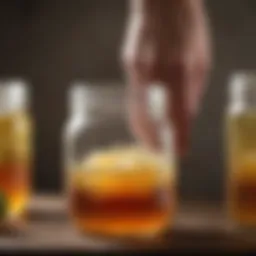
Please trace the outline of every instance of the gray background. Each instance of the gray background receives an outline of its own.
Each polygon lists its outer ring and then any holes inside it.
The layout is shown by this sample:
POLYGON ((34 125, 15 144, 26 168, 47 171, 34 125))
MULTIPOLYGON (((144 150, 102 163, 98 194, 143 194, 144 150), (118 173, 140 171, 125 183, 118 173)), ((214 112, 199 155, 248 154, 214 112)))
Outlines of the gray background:
MULTIPOLYGON (((4 77, 17 76, 27 78, 31 83, 33 99, 32 105, 36 123, 36 153, 34 182, 36 190, 53 192, 61 190, 60 132, 66 113, 66 90, 73 78, 82 78, 88 80, 115 81, 123 81, 122 74, 118 60, 118 55, 124 27, 127 8, 127 0, 40 0, 2 0, 0 4, 0 75, 4 77)), ((222 121, 226 100, 227 79, 231 72, 238 69, 250 69, 255 67, 256 41, 255 31, 256 19, 256 0, 227 0, 223 1, 209 0, 206 3, 211 22, 214 48, 214 65, 208 90, 200 113, 194 127, 192 148, 189 156, 181 162, 182 168, 180 174, 182 195, 188 199, 219 200, 223 199, 223 187, 224 175, 222 141, 222 121)))

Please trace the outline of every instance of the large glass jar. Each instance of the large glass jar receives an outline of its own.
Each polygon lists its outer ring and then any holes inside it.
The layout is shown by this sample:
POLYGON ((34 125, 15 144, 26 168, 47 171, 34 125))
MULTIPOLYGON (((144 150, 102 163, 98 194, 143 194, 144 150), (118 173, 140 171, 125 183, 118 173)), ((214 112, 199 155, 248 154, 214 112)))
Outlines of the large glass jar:
MULTIPOLYGON (((124 88, 119 86, 99 86, 84 84, 75 84, 69 93, 70 114, 65 127, 64 138, 65 153, 64 158, 66 174, 66 183, 69 201, 68 205, 72 220, 77 228, 84 233, 102 236, 127 237, 144 237, 153 236, 160 233, 172 224, 174 218, 176 197, 175 192, 175 166, 172 148, 172 131, 170 126, 165 129, 161 129, 162 149, 157 151, 153 151, 135 140, 126 121, 124 88)), ((160 111, 152 105, 157 105, 160 97, 160 91, 153 96, 149 108, 156 119, 160 111)))
POLYGON ((242 230, 256 228, 256 146, 256 73, 250 72, 241 73, 237 73, 232 76, 230 87, 230 103, 228 108, 227 117, 227 156, 228 172, 227 187, 228 215, 234 225, 242 230))
POLYGON ((0 230, 19 230, 23 228, 29 197, 31 185, 30 180, 31 145, 31 122, 28 110, 28 89, 24 81, 18 80, 8 80, 0 82, 0 230))

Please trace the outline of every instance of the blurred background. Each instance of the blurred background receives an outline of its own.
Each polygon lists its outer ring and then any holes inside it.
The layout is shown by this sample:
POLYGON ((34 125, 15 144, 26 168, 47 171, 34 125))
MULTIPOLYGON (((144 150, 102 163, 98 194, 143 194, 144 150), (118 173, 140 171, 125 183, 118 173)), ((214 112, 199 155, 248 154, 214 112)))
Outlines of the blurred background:
MULTIPOLYGON (((0 5, 0 77, 23 77, 29 81, 32 89, 32 109, 36 124, 36 135, 35 139, 36 149, 34 184, 37 191, 42 192, 58 192, 62 189, 61 140, 62 127, 67 115, 67 107, 66 94, 71 82, 75 79, 100 82, 102 84, 120 83, 120 87, 124 85, 124 81, 119 59, 120 45, 123 37, 128 0, 36 0, 1 0, 0 5)), ((224 193, 223 187, 225 170, 222 144, 224 139, 222 125, 224 111, 227 103, 226 92, 229 75, 237 69, 253 69, 256 65, 256 58, 254 58, 256 41, 255 27, 256 23, 256 0, 228 0, 222 1, 208 0, 206 3, 211 22, 214 48, 214 65, 207 93, 204 100, 202 108, 194 127, 192 144, 189 156, 181 162, 180 182, 181 182, 180 192, 185 199, 219 201, 223 199, 224 193)))

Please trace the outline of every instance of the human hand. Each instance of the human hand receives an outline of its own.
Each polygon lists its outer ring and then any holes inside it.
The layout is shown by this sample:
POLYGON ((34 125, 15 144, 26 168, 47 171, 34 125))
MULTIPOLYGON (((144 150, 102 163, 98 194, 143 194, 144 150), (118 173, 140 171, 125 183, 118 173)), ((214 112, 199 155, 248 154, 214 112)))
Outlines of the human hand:
POLYGON ((124 66, 126 72, 128 83, 129 114, 131 126, 134 133, 141 140, 154 146, 158 143, 156 127, 152 122, 147 112, 146 95, 148 87, 153 83, 160 82, 166 86, 167 96, 167 111, 168 119, 172 121, 174 125, 176 134, 177 151, 182 155, 186 152, 189 142, 191 122, 195 117, 200 104, 210 66, 210 46, 207 21, 204 11, 202 0, 163 0, 159 1, 149 0, 131 0, 131 10, 128 22, 128 27, 122 50, 122 54, 124 66))

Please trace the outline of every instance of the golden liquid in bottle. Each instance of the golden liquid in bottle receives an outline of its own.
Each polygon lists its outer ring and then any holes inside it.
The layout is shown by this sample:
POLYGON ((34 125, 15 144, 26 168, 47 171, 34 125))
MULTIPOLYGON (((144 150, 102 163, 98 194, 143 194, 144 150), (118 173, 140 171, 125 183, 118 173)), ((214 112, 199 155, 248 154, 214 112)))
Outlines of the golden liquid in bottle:
POLYGON ((29 165, 30 155, 30 125, 25 113, 16 113, 0 117, 0 196, 0 228, 2 227, 10 229, 22 223, 28 201, 30 188, 29 170, 30 164, 29 165))
POLYGON ((70 208, 72 216, 77 227, 84 232, 110 236, 145 236, 154 234, 163 230, 172 220, 174 214, 175 204, 175 199, 174 182, 172 183, 170 170, 167 166, 148 156, 143 152, 136 150, 130 150, 124 149, 105 151, 93 154, 85 159, 84 163, 78 166, 78 170, 73 170, 73 176, 70 193, 70 208))
POLYGON ((248 113, 233 117, 230 117, 228 125, 228 131, 229 141, 228 143, 229 157, 228 192, 228 197, 229 213, 234 222, 242 226, 256 227, 256 112, 252 113, 248 113))

